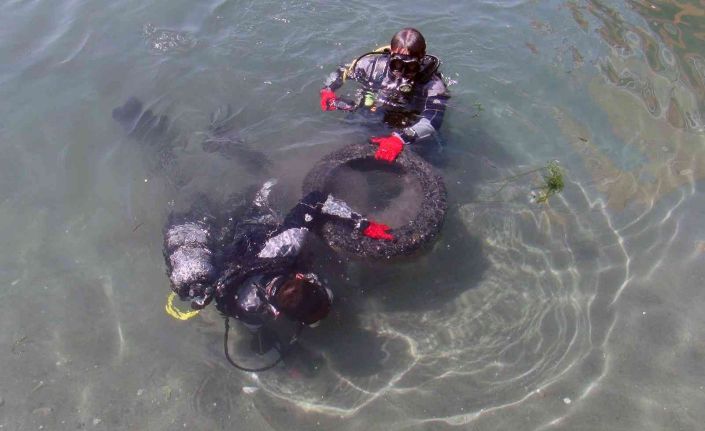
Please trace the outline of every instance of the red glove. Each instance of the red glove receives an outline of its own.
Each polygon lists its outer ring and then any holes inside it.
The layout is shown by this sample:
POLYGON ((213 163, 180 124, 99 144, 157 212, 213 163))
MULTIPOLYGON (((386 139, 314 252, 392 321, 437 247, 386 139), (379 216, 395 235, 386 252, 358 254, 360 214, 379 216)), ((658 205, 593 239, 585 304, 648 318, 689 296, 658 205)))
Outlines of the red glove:
POLYGON ((325 88, 320 91, 320 105, 322 111, 332 111, 337 109, 334 103, 336 100, 335 93, 329 89, 325 88))
POLYGON ((395 134, 379 137, 373 137, 369 140, 375 144, 379 144, 379 147, 375 154, 375 159, 392 163, 402 150, 404 145, 402 138, 395 134))
POLYGON ((384 224, 381 224, 371 221, 370 220, 368 226, 363 230, 363 235, 374 239, 389 240, 393 240, 394 236, 389 233, 390 227, 384 224))

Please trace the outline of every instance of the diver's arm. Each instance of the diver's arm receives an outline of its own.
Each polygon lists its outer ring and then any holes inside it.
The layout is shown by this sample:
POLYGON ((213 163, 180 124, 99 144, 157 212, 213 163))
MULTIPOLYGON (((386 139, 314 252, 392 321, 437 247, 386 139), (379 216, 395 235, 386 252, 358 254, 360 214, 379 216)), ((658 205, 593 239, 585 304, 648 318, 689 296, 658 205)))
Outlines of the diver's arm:
POLYGON ((354 211, 343 201, 335 198, 330 194, 314 191, 305 196, 286 216, 282 225, 266 242, 258 255, 260 258, 290 257, 298 255, 310 231, 331 217, 348 222, 355 230, 360 231, 363 235, 378 239, 390 240, 394 238, 386 232, 390 229, 385 225, 379 224, 369 220, 360 214, 354 211))
POLYGON ((445 85, 440 77, 436 75, 431 80, 424 89, 425 95, 424 103, 420 118, 416 123, 402 130, 400 134, 405 144, 410 144, 422 139, 429 137, 436 133, 441 127, 446 107, 450 96, 449 95, 445 85))
POLYGON ((338 101, 334 92, 345 83, 346 79, 350 78, 363 83, 369 81, 376 68, 383 71, 385 62, 378 68, 377 65, 380 55, 368 53, 358 58, 350 65, 341 65, 333 72, 328 77, 324 82, 324 86, 320 91, 320 105, 322 111, 329 111, 339 109, 349 111, 354 110, 355 106, 347 101, 338 101))
POLYGON ((330 193, 321 206, 320 214, 326 217, 334 217, 338 219, 347 220, 354 228, 365 236, 375 239, 388 240, 393 240, 394 238, 388 231, 390 230, 389 226, 372 221, 352 210, 344 201, 337 199, 330 193))
POLYGON ((400 134, 405 144, 412 144, 417 141, 434 135, 440 129, 443 119, 448 98, 435 96, 437 97, 430 97, 426 99, 425 107, 421 114, 421 118, 414 124, 402 130, 400 134))
POLYGON ((282 225, 282 229, 303 228, 309 230, 315 228, 326 220, 331 217, 347 221, 356 229, 364 229, 368 222, 366 218, 360 214, 352 210, 346 202, 335 198, 332 194, 325 194, 319 191, 315 191, 308 194, 295 205, 286 216, 282 225))
POLYGON ((313 226, 314 219, 318 219, 320 195, 323 193, 316 192, 312 192, 294 206, 286 216, 282 224, 267 240, 257 256, 263 258, 292 257, 298 255, 307 237, 310 230, 313 226))
POLYGON ((308 205, 315 201, 315 207, 319 209, 317 218, 304 216, 304 220, 310 223, 321 223, 327 219, 333 218, 344 221, 356 230, 364 235, 374 239, 379 239, 390 240, 394 239, 392 235, 387 232, 391 229, 386 225, 377 223, 356 212, 345 202, 336 198, 330 193, 322 201, 323 193, 317 192, 312 192, 307 197, 309 200, 308 205))
POLYGON ((328 198, 322 192, 311 192, 298 202, 284 218, 284 222, 267 240, 257 256, 264 258, 287 257, 297 256, 303 246, 310 231, 320 223, 325 215, 334 215, 338 217, 350 219, 357 226, 361 226, 365 219, 360 215, 354 212, 346 205, 336 213, 336 208, 328 198))
POLYGON ((335 91, 343 85, 346 79, 350 78, 359 82, 364 82, 369 81, 376 67, 378 72, 384 69, 384 62, 377 67, 377 60, 381 57, 377 53, 364 55, 355 60, 351 69, 350 65, 340 65, 335 71, 330 74, 324 82, 323 90, 335 91))
POLYGON ((324 83, 324 87, 320 91, 320 106, 322 111, 333 111, 338 109, 347 110, 355 109, 344 102, 342 105, 339 105, 335 93, 335 91, 343 85, 345 81, 348 68, 345 66, 339 66, 335 71, 328 76, 324 83))
POLYGON ((334 91, 341 87, 345 81, 344 77, 347 69, 345 66, 338 66, 335 71, 328 75, 328 76, 324 82, 323 90, 327 90, 334 91))

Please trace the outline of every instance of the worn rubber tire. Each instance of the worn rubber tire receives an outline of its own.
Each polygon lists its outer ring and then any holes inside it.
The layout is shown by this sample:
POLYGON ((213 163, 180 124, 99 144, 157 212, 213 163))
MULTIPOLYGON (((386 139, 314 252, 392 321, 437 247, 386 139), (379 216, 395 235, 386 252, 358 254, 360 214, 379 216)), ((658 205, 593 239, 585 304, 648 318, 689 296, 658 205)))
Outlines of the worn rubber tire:
MULTIPOLYGON (((322 238, 334 249, 362 257, 379 258, 391 258, 399 256, 407 256, 417 251, 436 237, 442 227, 447 207, 445 185, 442 178, 431 165, 413 151, 407 149, 400 154, 393 164, 405 174, 413 175, 419 182, 424 196, 418 213, 410 222, 389 232, 396 238, 391 241, 372 239, 362 235, 343 221, 332 219, 325 222, 320 231, 322 238)), ((386 162, 374 161, 374 156, 377 146, 369 143, 359 143, 346 146, 326 156, 316 163, 304 179, 303 190, 304 195, 314 191, 326 191, 327 186, 335 170, 344 165, 365 160, 381 163, 386 162)))

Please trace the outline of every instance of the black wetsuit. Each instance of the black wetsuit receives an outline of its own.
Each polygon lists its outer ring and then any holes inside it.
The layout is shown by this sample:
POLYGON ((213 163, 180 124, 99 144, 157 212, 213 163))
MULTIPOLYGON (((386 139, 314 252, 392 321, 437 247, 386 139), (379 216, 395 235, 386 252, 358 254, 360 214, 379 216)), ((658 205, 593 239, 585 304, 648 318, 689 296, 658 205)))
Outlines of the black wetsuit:
POLYGON ((346 76, 360 83, 363 88, 358 96, 357 107, 374 111, 382 111, 385 123, 397 131, 407 145, 428 137, 440 129, 448 100, 450 96, 441 74, 437 70, 439 64, 437 58, 430 56, 423 57, 421 70, 413 80, 395 77, 389 70, 390 53, 370 53, 362 56, 355 61, 350 72, 346 66, 341 66, 326 79, 323 87, 334 91, 343 85, 346 76), (410 86, 410 91, 404 92, 400 90, 405 86, 410 86))
MULTIPOLYGON (((343 202, 320 192, 309 193, 279 222, 276 215, 269 206, 267 196, 275 182, 269 180, 257 194, 251 207, 240 220, 229 220, 220 226, 214 218, 198 216, 190 217, 172 217, 165 230, 165 257, 172 288, 183 300, 191 299, 193 308, 202 308, 215 298, 217 308, 226 315, 235 317, 250 325, 259 326, 276 305, 272 300, 276 290, 286 278, 298 270, 296 259, 310 231, 329 216, 347 220, 357 229, 364 229, 368 224, 367 219, 353 211, 343 202)), ((332 298, 330 292, 321 286, 320 296, 329 302, 332 298)))

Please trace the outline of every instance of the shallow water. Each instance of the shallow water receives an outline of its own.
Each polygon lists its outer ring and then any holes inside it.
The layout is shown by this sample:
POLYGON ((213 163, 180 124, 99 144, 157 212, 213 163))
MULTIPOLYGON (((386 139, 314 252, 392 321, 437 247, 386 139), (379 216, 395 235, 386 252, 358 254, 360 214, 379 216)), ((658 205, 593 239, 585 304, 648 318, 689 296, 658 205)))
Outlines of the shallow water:
POLYGON ((705 7, 698 1, 590 1, 372 2, 137 1, 9 1, 0 2, 0 228, 4 246, 0 253, 0 428, 10 430, 61 429, 157 430, 422 429, 699 430, 705 422, 705 320, 702 313, 705 248, 704 212, 705 7), (336 292, 334 312, 319 328, 305 332, 290 366, 255 375, 232 370, 222 355, 222 320, 211 310, 188 322, 174 321, 163 312, 168 286, 161 250, 162 226, 170 209, 196 200, 205 192, 218 201, 273 176, 280 178, 282 209, 296 200, 304 175, 318 158, 345 144, 365 139, 370 131, 339 113, 320 113, 316 94, 326 74, 339 63, 385 43, 398 27, 417 26, 426 36, 430 52, 442 58, 453 96, 442 132, 444 151, 440 165, 449 189, 449 214, 440 239, 423 255, 397 263, 348 261, 320 248, 314 263, 336 292), (111 110, 133 96, 171 119, 168 143, 135 143, 111 120, 111 110), (565 191, 541 206, 529 198, 541 182, 540 175, 529 175, 502 188, 502 179, 542 165, 556 159, 567 172, 565 191), (227 156, 200 150, 212 114, 228 104, 241 146, 227 156))

